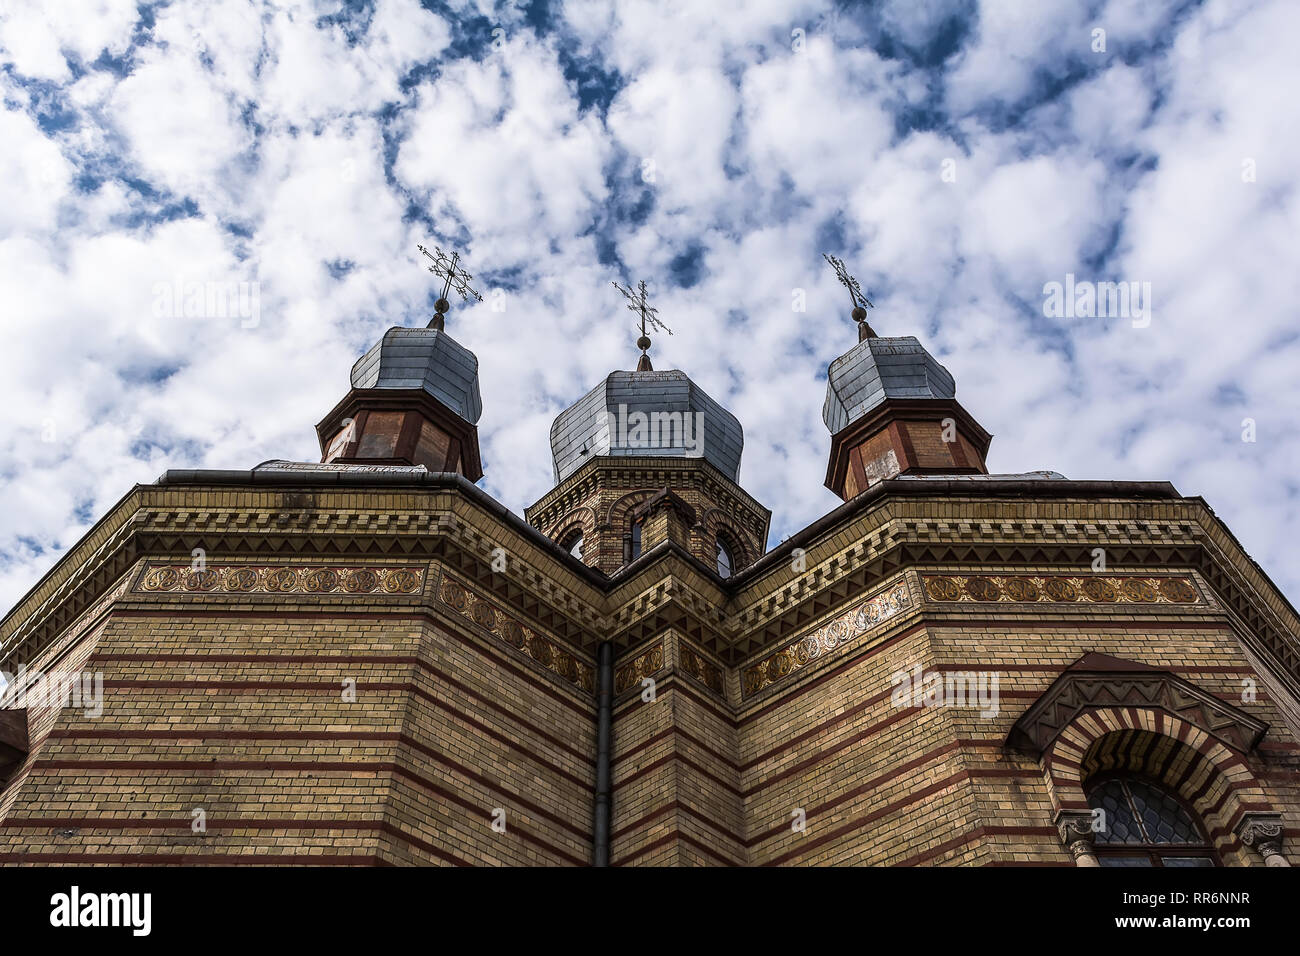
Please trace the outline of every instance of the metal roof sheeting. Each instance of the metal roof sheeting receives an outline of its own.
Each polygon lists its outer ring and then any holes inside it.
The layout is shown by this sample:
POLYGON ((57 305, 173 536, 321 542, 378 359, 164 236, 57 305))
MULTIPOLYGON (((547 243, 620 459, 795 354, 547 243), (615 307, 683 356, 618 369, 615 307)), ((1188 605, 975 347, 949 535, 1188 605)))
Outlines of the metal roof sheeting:
POLYGON ((915 336, 867 338, 831 363, 828 369, 828 383, 822 418, 833 435, 860 418, 887 399, 955 398, 955 382, 951 374, 923 348, 915 336))
POLYGON ((354 388, 377 389, 411 389, 422 388, 472 425, 479 420, 482 410, 477 371, 477 357, 445 333, 436 329, 395 327, 388 330, 380 341, 355 363, 351 372, 351 383, 354 388))
POLYGON ((738 481, 744 433, 738 420, 679 370, 639 372, 616 371, 556 418, 550 433, 556 482, 561 482, 594 456, 661 457, 703 457, 734 481, 738 481), (635 429, 639 420, 647 423, 649 441, 639 441, 635 429))

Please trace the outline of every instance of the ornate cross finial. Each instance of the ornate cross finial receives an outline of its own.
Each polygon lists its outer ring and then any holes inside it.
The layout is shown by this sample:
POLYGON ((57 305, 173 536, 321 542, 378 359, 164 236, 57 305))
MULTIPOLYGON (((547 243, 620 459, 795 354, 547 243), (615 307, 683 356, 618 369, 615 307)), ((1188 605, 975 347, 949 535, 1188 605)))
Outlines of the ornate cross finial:
POLYGON ((859 340, 875 336, 875 333, 866 322, 866 309, 875 307, 863 292, 857 280, 847 270, 842 260, 834 256, 823 253, 823 257, 832 267, 836 275, 837 280, 849 290, 853 306, 851 316, 859 327, 859 340))
POLYGON ((649 305, 645 280, 640 280, 636 292, 621 286, 615 281, 611 284, 629 300, 628 309, 640 315, 640 335, 636 346, 641 349, 642 355, 638 363, 637 371, 653 371, 647 352, 651 344, 647 331, 647 321, 655 330, 665 332, 671 336, 672 332, 657 316, 657 310, 649 305))
POLYGON ((440 296, 435 303, 435 315, 430 321, 428 327, 441 330, 444 326, 445 315, 449 308, 447 297, 448 292, 453 289, 465 300, 472 296, 479 301, 483 301, 482 296, 467 284, 474 277, 466 271, 457 267, 459 260, 459 253, 454 250, 449 258, 439 247, 435 246, 435 252, 431 253, 422 245, 417 245, 418 250, 434 263, 428 267, 429 272, 445 279, 440 296))

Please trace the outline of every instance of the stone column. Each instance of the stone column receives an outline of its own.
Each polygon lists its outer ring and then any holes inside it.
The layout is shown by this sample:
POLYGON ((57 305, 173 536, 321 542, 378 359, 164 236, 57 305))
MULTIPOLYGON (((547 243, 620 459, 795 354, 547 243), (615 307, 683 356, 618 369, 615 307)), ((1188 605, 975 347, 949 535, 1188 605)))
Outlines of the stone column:
POLYGON ((1100 865, 1093 848, 1094 838, 1094 827, 1093 815, 1090 811, 1062 810, 1056 814, 1054 821, 1063 844, 1067 847, 1074 858, 1077 867, 1088 868, 1096 868, 1100 865))
POLYGON ((1236 829, 1237 834, 1243 844, 1257 851, 1267 867, 1290 867, 1289 861, 1281 853, 1283 834, 1281 813, 1273 812, 1257 812, 1244 814, 1236 829))

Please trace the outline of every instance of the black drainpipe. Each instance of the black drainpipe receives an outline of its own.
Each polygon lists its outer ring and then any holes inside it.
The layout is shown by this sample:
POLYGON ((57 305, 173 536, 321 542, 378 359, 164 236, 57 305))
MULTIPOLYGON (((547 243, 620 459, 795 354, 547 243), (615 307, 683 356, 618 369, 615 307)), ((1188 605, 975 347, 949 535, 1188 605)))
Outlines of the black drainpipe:
POLYGON ((599 646, 597 658, 597 752, 594 806, 594 867, 604 867, 609 865, 609 844, 611 801, 611 765, 613 658, 612 642, 606 641, 599 646))

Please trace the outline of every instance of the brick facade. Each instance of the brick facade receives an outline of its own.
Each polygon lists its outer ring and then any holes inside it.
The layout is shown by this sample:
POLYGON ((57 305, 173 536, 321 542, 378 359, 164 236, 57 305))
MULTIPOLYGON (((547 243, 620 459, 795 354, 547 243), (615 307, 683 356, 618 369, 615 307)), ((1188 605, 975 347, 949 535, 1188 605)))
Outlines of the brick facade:
MULTIPOLYGON (((1280 813, 1284 856, 1300 864, 1297 615, 1202 502, 1164 487, 1057 482, 1037 496, 1002 488, 884 481, 725 581, 699 565, 701 544, 674 503, 663 515, 667 543, 630 572, 610 576, 570 558, 562 548, 446 475, 409 487, 378 483, 260 486, 255 479, 206 484, 201 477, 137 488, 61 561, 0 626, 5 671, 93 671, 103 679, 103 714, 29 704, 27 756, 10 769, 0 802, 0 863, 587 864, 591 860, 598 644, 614 643, 612 865, 1073 865, 1058 816, 1077 807, 1087 775, 1118 765, 1149 768, 1198 810, 1222 864, 1263 865, 1260 853, 1242 840, 1243 818, 1280 813), (1038 753, 1016 746, 1018 722, 1086 655, 1104 655, 1187 682, 1202 702, 1092 704, 1060 727, 1038 753), (898 674, 996 674, 996 708, 893 701, 898 674), (1105 549, 1107 569, 1093 571, 1094 548, 1105 549), (1232 733, 1260 725, 1258 740, 1232 733)), ((765 525, 766 515, 712 476, 659 470, 641 488, 670 491, 700 518, 723 505, 765 525)), ((591 505, 559 495, 529 511, 535 525, 558 535, 564 517, 591 505)), ((603 505, 629 492, 575 475, 603 505)))

